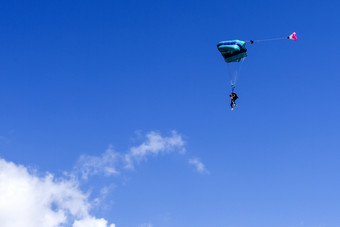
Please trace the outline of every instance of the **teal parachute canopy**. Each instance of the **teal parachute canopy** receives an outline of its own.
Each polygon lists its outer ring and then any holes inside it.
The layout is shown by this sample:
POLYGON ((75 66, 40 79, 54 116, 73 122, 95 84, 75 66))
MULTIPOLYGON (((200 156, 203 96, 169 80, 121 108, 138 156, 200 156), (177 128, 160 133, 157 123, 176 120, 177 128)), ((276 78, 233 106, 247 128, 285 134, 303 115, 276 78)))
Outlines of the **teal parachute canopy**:
POLYGON ((218 49, 222 55, 226 63, 234 62, 238 62, 243 58, 247 56, 247 50, 245 46, 246 42, 238 40, 229 40, 227 41, 223 41, 218 43, 217 46, 218 49))

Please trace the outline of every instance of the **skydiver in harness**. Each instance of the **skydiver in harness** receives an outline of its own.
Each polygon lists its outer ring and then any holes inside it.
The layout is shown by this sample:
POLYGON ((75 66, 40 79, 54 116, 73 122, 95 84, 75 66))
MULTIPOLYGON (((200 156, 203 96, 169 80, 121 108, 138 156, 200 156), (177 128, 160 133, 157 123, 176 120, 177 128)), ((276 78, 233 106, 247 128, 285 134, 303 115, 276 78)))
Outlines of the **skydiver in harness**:
POLYGON ((232 92, 229 96, 231 101, 230 106, 231 106, 231 110, 233 111, 233 107, 236 107, 237 105, 235 101, 239 98, 238 97, 236 93, 234 93, 235 85, 233 84, 231 85, 232 89, 232 92))

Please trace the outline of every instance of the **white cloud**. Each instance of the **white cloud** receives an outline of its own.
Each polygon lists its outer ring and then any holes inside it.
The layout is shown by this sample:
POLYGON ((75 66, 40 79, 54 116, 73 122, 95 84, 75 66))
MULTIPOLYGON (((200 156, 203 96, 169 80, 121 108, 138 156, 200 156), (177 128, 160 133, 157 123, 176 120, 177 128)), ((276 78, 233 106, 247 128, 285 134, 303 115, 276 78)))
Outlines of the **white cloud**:
POLYGON ((99 174, 103 174, 108 176, 112 175, 116 175, 120 173, 119 172, 116 167, 119 161, 120 155, 114 151, 111 145, 109 147, 100 157, 94 156, 84 155, 80 156, 80 157, 76 165, 75 170, 80 173, 82 178, 86 179, 90 176, 99 174))
POLYGON ((193 165, 197 168, 196 169, 198 172, 203 174, 204 173, 209 173, 207 169, 205 167, 203 163, 197 158, 193 158, 189 159, 189 164, 193 165))
MULTIPOLYGON (((107 221, 104 219, 96 219, 91 217, 81 220, 76 220, 73 225, 72 227, 108 227, 107 226, 107 221)), ((108 226, 109 227, 115 227, 115 224, 112 224, 108 226)))
POLYGON ((110 184, 112 185, 102 187, 99 192, 98 197, 94 198, 93 201, 93 205, 99 207, 99 206, 103 209, 107 208, 107 207, 110 203, 111 202, 107 200, 107 196, 109 195, 110 191, 111 191, 115 188, 114 184, 110 184))
MULTIPOLYGON (((16 227, 20 226, 31 227, 51 227, 70 226, 73 222, 73 227, 107 227, 107 222, 105 219, 98 219, 90 215, 89 212, 91 205, 88 200, 88 196, 79 190, 77 181, 70 179, 55 179, 51 174, 41 177, 29 172, 26 167, 19 165, 0 159, 0 219, 1 227, 16 227)), ((108 227, 114 227, 115 225, 111 223, 108 227)))
POLYGON ((176 131, 172 131, 170 136, 166 137, 161 137, 160 133, 152 131, 146 135, 146 141, 140 145, 136 147, 132 147, 129 151, 125 156, 126 168, 133 169, 135 163, 147 158, 147 156, 170 152, 176 150, 180 151, 181 154, 185 152, 184 144, 185 144, 181 136, 176 131))
POLYGON ((150 227, 154 226, 150 223, 145 223, 138 226, 139 227, 150 227))
MULTIPOLYGON (((77 162, 74 173, 80 174, 82 179, 86 179, 91 176, 102 174, 108 176, 117 175, 124 171, 123 166, 126 169, 133 169, 136 164, 143 160, 147 160, 148 157, 152 156, 156 156, 176 151, 180 154, 184 154, 186 152, 185 147, 185 142, 180 134, 175 131, 172 131, 169 136, 163 136, 158 132, 152 131, 143 136, 139 130, 137 134, 139 139, 145 137, 145 141, 140 144, 141 145, 131 147, 126 154, 115 152, 111 146, 102 154, 99 156, 82 155, 77 162)), ((197 158, 193 158, 189 160, 190 164, 195 166, 199 173, 208 173, 208 172, 203 163, 197 158)))

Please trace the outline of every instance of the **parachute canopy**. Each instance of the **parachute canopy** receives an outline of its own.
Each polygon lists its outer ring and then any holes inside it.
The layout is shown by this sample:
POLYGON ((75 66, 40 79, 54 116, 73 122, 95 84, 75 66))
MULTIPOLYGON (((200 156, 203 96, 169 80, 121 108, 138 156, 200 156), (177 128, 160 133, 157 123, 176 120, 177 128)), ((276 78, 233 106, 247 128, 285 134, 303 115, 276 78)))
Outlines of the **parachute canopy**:
POLYGON ((294 32, 289 36, 286 38, 291 39, 293 39, 291 40, 297 41, 297 36, 295 32, 294 32))
POLYGON ((223 41, 218 43, 217 46, 218 49, 222 55, 226 63, 234 62, 238 62, 243 58, 247 56, 247 50, 245 46, 246 42, 238 40, 230 40, 228 41, 223 41))

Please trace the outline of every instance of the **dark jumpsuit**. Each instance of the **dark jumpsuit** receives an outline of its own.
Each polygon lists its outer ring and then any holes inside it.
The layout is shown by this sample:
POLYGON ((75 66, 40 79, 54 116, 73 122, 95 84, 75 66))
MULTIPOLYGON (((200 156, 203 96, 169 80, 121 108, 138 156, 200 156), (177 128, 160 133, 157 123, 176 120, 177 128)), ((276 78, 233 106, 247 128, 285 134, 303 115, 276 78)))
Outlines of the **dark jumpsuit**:
POLYGON ((238 97, 236 93, 232 92, 229 96, 230 96, 231 102, 230 106, 231 106, 232 109, 234 104, 236 105, 235 101, 239 98, 238 97))

